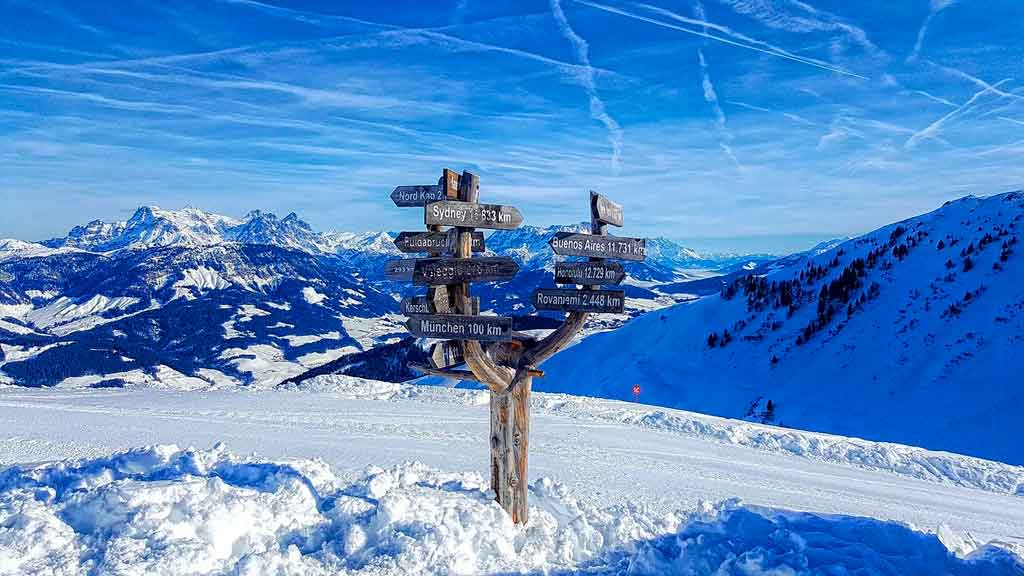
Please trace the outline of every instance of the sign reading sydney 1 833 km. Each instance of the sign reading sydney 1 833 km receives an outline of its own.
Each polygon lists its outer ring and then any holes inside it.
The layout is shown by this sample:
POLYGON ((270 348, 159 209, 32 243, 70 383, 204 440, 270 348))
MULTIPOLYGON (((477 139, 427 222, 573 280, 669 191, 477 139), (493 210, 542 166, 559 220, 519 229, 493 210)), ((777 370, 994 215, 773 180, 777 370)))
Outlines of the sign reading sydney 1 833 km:
POLYGON ((425 224, 432 225, 508 230, 516 228, 522 224, 523 218, 519 210, 511 206, 453 201, 440 201, 426 205, 425 224))

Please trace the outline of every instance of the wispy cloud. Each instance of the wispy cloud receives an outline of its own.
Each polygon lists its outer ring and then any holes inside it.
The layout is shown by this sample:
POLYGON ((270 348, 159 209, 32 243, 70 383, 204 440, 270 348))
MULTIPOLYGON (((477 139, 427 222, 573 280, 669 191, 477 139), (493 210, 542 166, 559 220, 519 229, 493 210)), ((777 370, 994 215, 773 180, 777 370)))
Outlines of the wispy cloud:
POLYGON ((998 118, 1005 121, 1015 124, 1024 126, 1024 121, 1010 118, 1003 116, 999 116, 998 118))
POLYGON ((616 173, 619 169, 623 143, 623 131, 618 122, 607 113, 605 103, 599 98, 589 57, 589 45, 584 39, 577 35, 569 23, 562 8, 559 0, 551 0, 550 5, 557 24, 560 30, 573 46, 576 53, 576 59, 584 68, 584 74, 580 80, 589 97, 590 109, 591 116, 605 126, 609 135, 609 141, 612 147, 611 166, 616 173))
POLYGON ((949 100, 934 95, 928 92, 921 90, 913 90, 912 92, 919 95, 923 96, 931 100, 945 105, 956 109, 957 105, 949 100))
POLYGON ((926 33, 932 21, 938 13, 954 5, 957 0, 930 0, 929 11, 918 32, 915 44, 911 53, 906 60, 912 62, 917 60, 922 50, 926 33))
POLYGON ((789 60, 844 75, 867 80, 869 78, 817 60, 799 56, 777 49, 765 48, 734 40, 699 30, 695 30, 635 13, 619 8, 586 0, 573 0, 576 2, 590 7, 670 29, 713 40, 741 48, 789 60))
POLYGON ((904 148, 909 150, 915 148, 921 141, 935 137, 940 134, 943 126, 951 120, 963 114, 976 104, 983 96, 990 94, 998 94, 1002 93, 998 87, 1012 80, 1008 78, 993 85, 985 83, 985 87, 981 90, 975 93, 962 105, 945 115, 941 117, 919 131, 914 133, 905 143, 904 148))
MULTIPOLYGON (((719 147, 741 173, 745 169, 731 147, 732 135, 728 129, 726 116, 720 104, 718 96, 710 76, 708 64, 703 49, 698 47, 697 52, 702 78, 702 90, 705 101, 709 103, 715 116, 716 122, 716 128, 720 136, 719 147)), ((701 23, 707 20, 702 2, 698 0, 695 5, 695 14, 701 23)), ((706 25, 702 30, 707 31, 706 25)))
POLYGON ((829 32, 839 32, 870 53, 877 56, 884 56, 882 52, 870 39, 863 29, 847 22, 837 15, 818 9, 806 2, 798 0, 789 0, 785 2, 768 2, 753 0, 719 0, 719 2, 728 6, 736 12, 754 19, 768 27, 794 33, 829 32), (793 14, 779 8, 785 3, 799 11, 793 14))

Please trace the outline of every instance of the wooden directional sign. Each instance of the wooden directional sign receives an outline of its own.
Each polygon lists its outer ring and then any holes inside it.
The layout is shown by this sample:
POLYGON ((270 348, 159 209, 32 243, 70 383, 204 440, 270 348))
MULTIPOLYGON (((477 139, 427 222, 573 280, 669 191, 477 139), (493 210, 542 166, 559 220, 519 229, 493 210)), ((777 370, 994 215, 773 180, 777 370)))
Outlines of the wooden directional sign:
POLYGON ((604 223, 619 227, 623 226, 623 211, 621 205, 615 203, 601 195, 595 192, 591 191, 592 207, 595 218, 604 223))
MULTIPOLYGON (((400 232, 393 242, 400 251, 408 253, 433 252, 451 252, 450 245, 452 239, 449 234, 442 232, 400 232)), ((482 232, 474 232, 472 236, 472 251, 481 252, 485 250, 484 236, 482 232)))
POLYGON ((398 207, 421 207, 433 202, 442 200, 446 197, 444 188, 439 185, 421 185, 417 186, 399 186, 395 188, 390 197, 398 207))
POLYGON ((388 261, 386 265, 385 274, 390 280, 399 281, 411 281, 413 278, 413 272, 416 259, 397 259, 388 261))
POLYGON ((625 272, 622 266, 616 262, 598 262, 560 262, 555 264, 555 283, 560 284, 597 285, 618 285, 625 279, 625 272))
POLYGON ((585 289, 581 290, 565 289, 539 289, 534 292, 533 299, 533 304, 536 309, 543 310, 572 311, 602 313, 624 313, 625 293, 621 290, 593 290, 585 289))
POLYGON ((445 315, 415 315, 408 318, 406 326, 410 333, 418 337, 442 339, 446 340, 509 341, 512 336, 512 318, 495 316, 445 315))
POLYGON ((644 261, 646 252, 646 245, 643 239, 559 232, 548 243, 556 254, 570 256, 581 256, 601 258, 610 258, 637 261, 644 261))
POLYGON ((518 263, 507 257, 483 257, 481 258, 435 258, 421 259, 416 262, 413 275, 413 282, 432 285, 440 285, 453 284, 464 282, 497 281, 512 279, 519 271, 518 263))
POLYGON ((518 209, 510 206, 453 201, 440 201, 426 205, 425 216, 425 224, 432 225, 466 227, 507 230, 514 229, 522 224, 523 218, 518 209))
POLYGON ((447 368, 465 363, 463 348, 460 341, 455 340, 445 341, 434 344, 431 350, 431 363, 434 368, 441 369, 447 368))
MULTIPOLYGON (((448 294, 444 286, 438 286, 436 289, 441 293, 436 295, 433 301, 427 296, 412 296, 404 298, 400 304, 401 313, 404 315, 446 313, 449 311, 447 299, 448 299, 448 294)), ((471 297, 471 307, 474 313, 479 313, 480 301, 479 297, 471 297)))

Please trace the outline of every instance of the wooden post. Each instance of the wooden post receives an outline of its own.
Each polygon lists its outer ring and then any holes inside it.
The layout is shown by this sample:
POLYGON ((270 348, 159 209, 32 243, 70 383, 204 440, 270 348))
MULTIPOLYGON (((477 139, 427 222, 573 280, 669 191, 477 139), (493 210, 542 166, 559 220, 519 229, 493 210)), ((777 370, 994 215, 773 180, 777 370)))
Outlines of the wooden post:
MULTIPOLYGON (((511 408, 512 401, 509 394, 496 391, 490 385, 490 444, 491 484, 497 501, 509 514, 514 516, 512 507, 514 490, 512 469, 513 425, 514 412, 511 408)), ((459 181, 458 201, 475 203, 479 202, 479 177, 467 171, 463 173, 459 181)), ((470 285, 467 281, 460 284, 451 286, 454 308, 458 314, 471 314, 470 285)), ((458 228, 458 239, 455 252, 455 258, 471 258, 472 228, 458 228)), ((478 342, 467 341, 462 344, 466 347, 480 346, 478 342)), ((467 363, 473 361, 467 353, 467 363)))
POLYGON ((528 370, 521 370, 512 385, 511 398, 512 430, 511 463, 510 476, 511 500, 509 508, 514 523, 525 525, 528 521, 528 458, 530 427, 530 397, 533 377, 528 370))

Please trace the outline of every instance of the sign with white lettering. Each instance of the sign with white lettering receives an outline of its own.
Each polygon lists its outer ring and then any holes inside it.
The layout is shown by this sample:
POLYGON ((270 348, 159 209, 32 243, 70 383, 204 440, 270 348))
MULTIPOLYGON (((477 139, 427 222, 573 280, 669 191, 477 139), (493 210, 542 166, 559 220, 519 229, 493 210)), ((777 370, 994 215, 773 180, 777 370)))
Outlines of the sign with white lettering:
POLYGON ((635 261, 644 261, 646 253, 645 239, 593 235, 564 232, 559 232, 548 243, 556 254, 570 256, 580 256, 600 258, 610 258, 635 261))
POLYGON ((625 295, 623 290, 594 290, 584 289, 580 290, 566 289, 539 289, 534 292, 533 299, 533 305, 538 310, 547 310, 604 313, 624 313, 625 295))
POLYGON ((509 341, 512 337, 512 318, 495 316, 443 315, 413 315, 407 320, 406 326, 410 333, 417 337, 450 340, 501 341, 509 341))
POLYGON ((427 204, 425 212, 425 224, 430 225, 450 226, 507 230, 514 229, 521 225, 523 221, 523 217, 519 210, 510 206, 453 201, 441 201, 427 204))
MULTIPOLYGON (((451 252, 452 237, 448 234, 443 232, 400 232, 393 242, 400 251, 407 253, 438 252, 451 252)), ((482 252, 486 249, 483 232, 474 232, 472 236, 472 251, 477 252, 482 252)))
POLYGON ((598 262, 560 262, 555 264, 555 283, 560 284, 595 285, 616 285, 621 283, 625 277, 623 266, 616 262, 598 262))
POLYGON ((416 263, 416 259, 409 258, 407 259, 399 259, 389 260, 386 265, 385 274, 388 279, 395 281, 411 281, 413 277, 413 271, 416 263))
POLYGON ((392 191, 391 198, 397 207, 421 207, 433 202, 442 200, 446 197, 444 188, 439 185, 421 185, 417 186, 398 186, 392 191))
POLYGON ((511 279, 519 272, 519 265, 509 257, 483 257, 481 258, 435 258, 421 259, 416 262, 413 275, 413 281, 419 283, 433 285, 457 284, 462 282, 499 281, 511 279))

